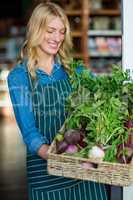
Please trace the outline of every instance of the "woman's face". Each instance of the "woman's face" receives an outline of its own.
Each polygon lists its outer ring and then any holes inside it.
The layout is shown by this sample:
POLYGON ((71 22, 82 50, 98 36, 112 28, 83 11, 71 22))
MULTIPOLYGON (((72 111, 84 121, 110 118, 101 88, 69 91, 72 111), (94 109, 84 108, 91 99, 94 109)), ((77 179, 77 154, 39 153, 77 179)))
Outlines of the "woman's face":
POLYGON ((43 35, 43 39, 42 42, 39 47, 40 47, 41 50, 45 53, 49 55, 55 55, 58 51, 64 39, 65 35, 65 29, 64 25, 62 21, 59 17, 56 17, 50 21, 47 25, 43 35))

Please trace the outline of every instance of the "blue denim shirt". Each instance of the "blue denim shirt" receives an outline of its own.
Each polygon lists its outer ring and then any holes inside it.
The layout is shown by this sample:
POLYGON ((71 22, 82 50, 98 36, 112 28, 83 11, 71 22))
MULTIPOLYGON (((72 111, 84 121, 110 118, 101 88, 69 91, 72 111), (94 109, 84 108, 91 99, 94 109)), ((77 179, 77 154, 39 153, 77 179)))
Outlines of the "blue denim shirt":
MULTIPOLYGON (((46 138, 40 134, 39 130, 36 128, 34 116, 32 108, 32 102, 30 92, 30 83, 29 83, 27 67, 26 62, 22 63, 24 64, 19 64, 14 67, 10 72, 7 79, 10 96, 13 107, 14 112, 17 123, 22 134, 23 139, 28 149, 32 154, 36 154, 38 150, 42 144, 47 144, 48 142, 46 138)), ((37 78, 38 76, 39 83, 44 84, 63 79, 67 78, 68 76, 64 69, 63 68, 60 63, 56 63, 53 65, 53 69, 51 75, 46 74, 43 70, 39 69, 36 70, 37 78)))

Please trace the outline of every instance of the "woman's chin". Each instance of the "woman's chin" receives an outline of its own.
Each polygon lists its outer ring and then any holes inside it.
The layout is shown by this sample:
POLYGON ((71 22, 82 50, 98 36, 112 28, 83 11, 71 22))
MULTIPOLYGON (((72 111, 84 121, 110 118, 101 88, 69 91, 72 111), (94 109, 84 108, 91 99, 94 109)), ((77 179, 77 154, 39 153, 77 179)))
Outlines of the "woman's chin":
POLYGON ((56 49, 51 49, 49 52, 49 54, 53 55, 57 54, 58 50, 56 49))

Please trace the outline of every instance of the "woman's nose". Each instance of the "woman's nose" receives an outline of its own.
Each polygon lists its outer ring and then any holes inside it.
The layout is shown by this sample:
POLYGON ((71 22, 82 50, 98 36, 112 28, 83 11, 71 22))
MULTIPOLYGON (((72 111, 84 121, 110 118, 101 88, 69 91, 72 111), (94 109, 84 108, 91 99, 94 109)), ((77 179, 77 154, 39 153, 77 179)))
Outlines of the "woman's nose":
POLYGON ((57 32, 56 34, 55 32, 54 39, 56 42, 60 42, 61 38, 61 37, 60 33, 57 32))

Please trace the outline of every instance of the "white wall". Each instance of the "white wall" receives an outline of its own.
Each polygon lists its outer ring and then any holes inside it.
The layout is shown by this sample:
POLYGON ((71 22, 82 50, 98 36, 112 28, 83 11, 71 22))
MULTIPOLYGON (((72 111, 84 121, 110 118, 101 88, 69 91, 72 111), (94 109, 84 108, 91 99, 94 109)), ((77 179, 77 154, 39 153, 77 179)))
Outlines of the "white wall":
MULTIPOLYGON (((123 56, 123 62, 122 60, 124 70, 127 69, 131 69, 129 70, 133 71, 133 0, 123 0, 123 48, 122 52, 123 56)), ((133 76, 133 73, 132 74, 133 76)))
MULTIPOLYGON (((123 47, 122 51, 123 57, 122 59, 123 67, 124 70, 129 69, 130 69, 132 77, 133 79, 133 0, 123 0, 123 33, 123 47)), ((133 186, 129 186, 131 187, 124 187, 123 190, 123 200, 133 200, 133 186)))

